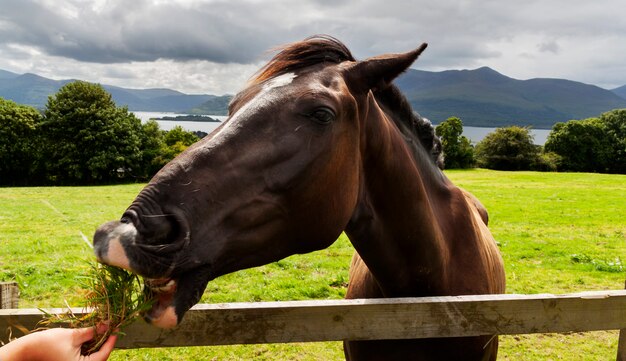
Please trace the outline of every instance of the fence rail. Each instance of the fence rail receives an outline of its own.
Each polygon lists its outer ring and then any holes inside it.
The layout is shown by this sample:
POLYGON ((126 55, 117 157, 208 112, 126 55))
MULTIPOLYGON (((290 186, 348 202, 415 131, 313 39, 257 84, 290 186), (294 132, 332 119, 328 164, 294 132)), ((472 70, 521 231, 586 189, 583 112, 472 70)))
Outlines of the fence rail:
MULTIPOLYGON (((514 294, 409 298, 270 302, 215 304, 202 304, 194 306, 186 315, 184 321, 175 329, 163 330, 148 325, 139 320, 125 329, 126 336, 119 339, 116 348, 127 348, 195 346, 239 344, 330 341, 448 337, 500 334, 522 334, 626 329, 626 290, 617 290, 558 295, 547 294, 519 295, 514 294)), ((0 309, 0 330, 17 326, 33 329, 42 316, 42 312, 36 309, 0 309)), ((68 309, 50 309, 52 313, 66 313, 68 309)), ((3 333, 1 337, 5 343, 7 335, 3 333)), ((73 309, 76 314, 85 310, 73 309)))

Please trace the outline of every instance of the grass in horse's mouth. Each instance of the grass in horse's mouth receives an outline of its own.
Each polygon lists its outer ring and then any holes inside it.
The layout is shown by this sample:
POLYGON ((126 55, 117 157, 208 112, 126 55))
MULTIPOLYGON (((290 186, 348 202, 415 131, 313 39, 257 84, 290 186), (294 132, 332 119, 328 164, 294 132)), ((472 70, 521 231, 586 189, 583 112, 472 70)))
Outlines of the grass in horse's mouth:
POLYGON ((46 328, 56 324, 62 324, 72 328, 89 327, 96 327, 103 324, 109 325, 103 333, 99 334, 90 342, 83 345, 82 352, 85 356, 97 351, 111 334, 116 330, 121 330, 144 313, 150 310, 154 301, 149 295, 143 292, 143 283, 137 275, 117 267, 96 263, 91 265, 89 273, 83 278, 84 282, 83 286, 86 291, 85 303, 83 306, 86 312, 84 315, 76 315, 70 310, 63 314, 51 314, 43 310, 45 317, 40 323, 41 328, 46 328))
POLYGON ((151 279, 145 278, 145 285, 153 292, 158 294, 161 293, 168 293, 172 292, 174 287, 175 287, 176 283, 173 279, 151 279))

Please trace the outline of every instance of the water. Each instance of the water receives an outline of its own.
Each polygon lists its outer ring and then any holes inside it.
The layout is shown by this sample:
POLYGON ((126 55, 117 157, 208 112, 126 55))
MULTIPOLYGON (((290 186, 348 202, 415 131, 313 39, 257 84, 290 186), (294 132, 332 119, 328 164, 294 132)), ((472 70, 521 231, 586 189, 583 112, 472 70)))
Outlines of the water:
MULTIPOLYGON (((463 128, 463 135, 470 139, 471 143, 475 145, 480 141, 488 134, 496 130, 496 128, 473 127, 465 126, 463 128)), ((534 138, 534 143, 537 145, 544 145, 551 130, 545 129, 531 129, 530 131, 534 138)))
MULTIPOLYGON (((220 123, 228 117, 224 116, 216 116, 210 115, 211 118, 219 120, 221 122, 209 122, 187 121, 157 120, 157 122, 162 130, 170 130, 178 125, 188 131, 200 131, 210 133, 222 124, 220 123)), ((190 114, 185 114, 169 112, 149 112, 135 111, 134 114, 138 118, 144 123, 151 119, 155 118, 168 117, 185 116, 190 114)))
MULTIPOLYGON (((215 116, 211 115, 210 117, 221 121, 219 122, 206 122, 184 121, 175 121, 157 120, 162 130, 171 130, 174 126, 179 125, 184 129, 190 131, 200 131, 210 133, 218 127, 227 117, 225 116, 215 116)), ((494 131, 497 128, 475 127, 465 126, 463 129, 463 135, 470 139, 474 145, 480 141, 488 134, 494 131)), ((143 122, 145 122, 152 118, 160 118, 166 116, 174 117, 177 116, 184 116, 189 114, 182 114, 169 112, 142 112, 138 111, 133 113, 143 122)), ((534 134, 534 142, 538 145, 544 145, 551 130, 543 129, 531 129, 531 134, 534 134)))

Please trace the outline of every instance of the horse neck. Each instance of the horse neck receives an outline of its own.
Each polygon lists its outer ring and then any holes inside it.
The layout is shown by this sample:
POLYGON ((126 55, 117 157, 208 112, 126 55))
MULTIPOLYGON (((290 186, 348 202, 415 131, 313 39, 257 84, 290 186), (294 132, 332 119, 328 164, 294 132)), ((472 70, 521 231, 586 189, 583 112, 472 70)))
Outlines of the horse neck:
POLYGON ((376 279, 385 296, 416 296, 416 290, 424 295, 438 294, 437 285, 443 284, 446 276, 445 262, 448 251, 443 238, 439 214, 444 214, 442 198, 449 197, 449 182, 431 160, 424 149, 418 144, 411 145, 389 117, 382 111, 370 95, 364 125, 363 168, 359 201, 346 232, 357 251, 376 279))

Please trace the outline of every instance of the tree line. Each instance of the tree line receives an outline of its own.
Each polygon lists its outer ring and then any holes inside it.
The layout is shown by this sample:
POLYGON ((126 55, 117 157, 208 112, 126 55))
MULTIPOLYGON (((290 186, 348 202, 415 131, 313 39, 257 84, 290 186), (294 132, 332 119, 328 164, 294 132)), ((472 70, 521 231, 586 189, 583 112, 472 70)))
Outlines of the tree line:
POLYGON ((117 107, 110 94, 99 85, 80 81, 65 84, 56 94, 50 96, 43 111, 0 98, 0 185, 8 186, 29 185, 88 185, 147 180, 171 159, 199 139, 195 134, 176 127, 169 131, 162 131, 156 121, 142 122, 125 107, 117 107))
MULTIPOLYGON (((43 111, 0 98, 0 186, 36 185, 88 185, 147 180, 153 176, 160 168, 200 138, 196 135, 179 127, 164 132, 154 120, 143 123, 125 107, 117 107, 110 94, 97 84, 75 81, 66 85, 49 98, 43 111)), ((441 138, 444 151, 446 168, 470 168, 475 166, 501 170, 571 171, 618 173, 626 174, 626 108, 605 113, 596 118, 574 120, 555 124, 544 147, 535 145, 529 128, 515 126, 498 128, 474 146, 463 134, 462 120, 456 117, 451 117, 436 127, 436 134, 441 138)))
POLYGON ((626 174, 626 109, 619 109, 601 114, 596 118, 556 123, 549 134, 544 147, 536 145, 528 127, 513 126, 498 128, 474 146, 470 142, 462 133, 463 129, 461 119, 454 117, 449 118, 436 127, 436 134, 441 138, 444 151, 446 169, 480 167, 499 170, 571 171, 576 172, 590 172, 626 174))

